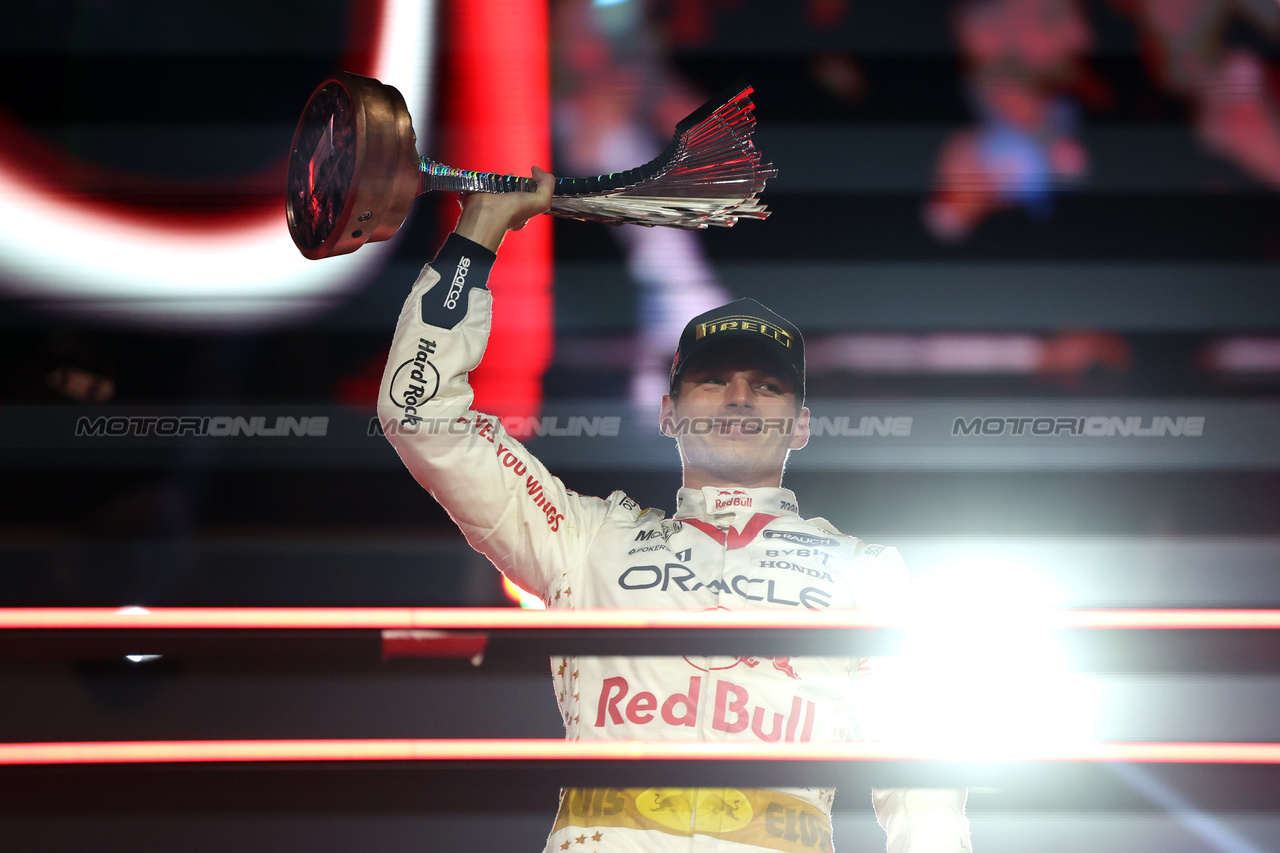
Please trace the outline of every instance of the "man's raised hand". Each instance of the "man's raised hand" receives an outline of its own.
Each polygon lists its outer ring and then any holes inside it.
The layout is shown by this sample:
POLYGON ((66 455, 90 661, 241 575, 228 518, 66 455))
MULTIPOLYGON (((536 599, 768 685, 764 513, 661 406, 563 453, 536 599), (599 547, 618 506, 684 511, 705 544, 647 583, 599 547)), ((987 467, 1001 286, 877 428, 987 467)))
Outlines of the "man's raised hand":
POLYGON ((496 252, 507 231, 520 230, 534 216, 545 212, 550 208, 555 176, 536 167, 532 168, 532 176, 538 186, 537 192, 475 193, 459 197, 462 213, 455 228, 456 233, 496 252))

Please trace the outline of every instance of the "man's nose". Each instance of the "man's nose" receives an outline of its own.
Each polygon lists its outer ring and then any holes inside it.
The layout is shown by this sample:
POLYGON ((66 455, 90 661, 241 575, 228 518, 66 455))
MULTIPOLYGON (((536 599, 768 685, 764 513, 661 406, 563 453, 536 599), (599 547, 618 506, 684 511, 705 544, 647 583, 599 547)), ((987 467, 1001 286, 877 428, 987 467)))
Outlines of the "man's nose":
POLYGON ((754 391, 748 379, 743 376, 736 376, 730 379, 726 393, 726 403, 731 406, 738 406, 746 408, 754 408, 754 391))

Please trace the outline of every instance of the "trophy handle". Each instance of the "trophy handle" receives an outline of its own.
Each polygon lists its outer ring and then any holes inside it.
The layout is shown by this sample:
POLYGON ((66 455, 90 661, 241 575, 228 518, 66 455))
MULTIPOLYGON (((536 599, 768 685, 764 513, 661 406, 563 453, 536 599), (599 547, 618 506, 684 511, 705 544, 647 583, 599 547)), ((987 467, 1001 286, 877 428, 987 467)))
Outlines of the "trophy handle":
POLYGON ((536 183, 531 178, 491 173, 482 173, 450 167, 425 157, 420 157, 419 169, 421 173, 418 195, 438 191, 465 193, 483 192, 488 193, 502 193, 519 191, 534 192, 538 189, 536 183))

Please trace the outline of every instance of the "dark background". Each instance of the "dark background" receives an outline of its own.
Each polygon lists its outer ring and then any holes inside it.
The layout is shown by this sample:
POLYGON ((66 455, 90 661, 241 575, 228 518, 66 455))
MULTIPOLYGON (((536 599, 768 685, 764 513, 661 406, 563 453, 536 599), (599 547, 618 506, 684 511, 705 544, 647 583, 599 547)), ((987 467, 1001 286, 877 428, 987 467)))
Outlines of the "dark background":
MULTIPOLYGON (((1192 104, 1161 81, 1147 38, 1123 3, 1079 2, 1094 36, 1075 82, 1061 89, 1079 109, 1077 137, 1091 158, 1081 183, 985 217, 961 243, 939 240, 923 224, 940 147, 976 119, 951 22, 965 3, 858 0, 816 25, 814 5, 747 1, 697 4, 705 30, 671 42, 667 68, 703 95, 741 74, 756 86, 759 146, 781 171, 764 194, 773 218, 699 236, 723 285, 776 307, 803 327, 812 352, 879 334, 925 349, 938 335, 1050 344, 1087 339, 1093 349, 1066 370, 873 369, 832 356, 810 362, 810 403, 897 406, 924 401, 1082 406, 1260 404, 1262 432, 1226 465, 1188 454, 1157 466, 1119 454, 1111 462, 1072 467, 1049 451, 1013 466, 967 461, 962 453, 937 464, 798 466, 787 480, 809 513, 869 540, 897 544, 924 575, 946 569, 946 544, 1014 543, 1074 591, 1063 604, 1278 606, 1280 483, 1273 465, 1280 365, 1228 371, 1212 355, 1233 338, 1280 343, 1280 192, 1199 140, 1192 104)), ((5 606, 506 605, 497 577, 386 447, 318 450, 283 462, 214 448, 117 456, 67 445, 32 450, 13 440, 0 445, 0 604, 5 606)), ((319 78, 368 54, 357 2, 246 4, 52 2, 7 8, 0 34, 0 147, 8 160, 143 218, 176 216, 214 223, 279 204, 280 171, 298 110, 319 78)), ((49 385, 50 371, 71 366, 113 382, 111 405, 342 406, 372 414, 372 394, 403 294, 450 224, 448 206, 420 202, 383 266, 334 304, 242 329, 106 320, 13 288, 0 292, 0 412, 12 420, 33 406, 94 410, 49 385)), ((196 664, 151 673, 82 660, 43 667, 0 661, 0 741, 192 738, 556 736, 560 728, 543 673, 370 668, 361 672, 209 671, 196 664)), ((8 774, 0 801, 0 849, 536 849, 553 807, 503 815, 368 806, 330 814, 287 798, 261 810, 57 802, 56 785, 8 774)), ((549 406, 587 399, 626 408, 638 310, 621 247, 603 226, 555 221, 555 358, 542 383, 549 406)), ((1176 795, 1150 795, 1151 811, 1031 813, 973 796, 975 850, 1265 850, 1280 846, 1280 820, 1265 810, 1205 816, 1176 795)), ((1200 674, 1115 680, 1101 737, 1117 739, 1277 740, 1271 678, 1200 674)), ((670 508, 679 479, 674 451, 648 440, 583 467, 566 453, 554 470, 571 488, 594 495, 624 488, 642 504, 670 508)), ((859 797, 841 796, 840 850, 881 844, 859 797)), ((1277 42, 1241 17, 1227 28, 1224 43, 1251 50, 1277 78, 1277 42)), ((654 19, 676 28, 679 5, 652 4, 654 19)), ((0 283, 18 276, 0 257, 0 283)))

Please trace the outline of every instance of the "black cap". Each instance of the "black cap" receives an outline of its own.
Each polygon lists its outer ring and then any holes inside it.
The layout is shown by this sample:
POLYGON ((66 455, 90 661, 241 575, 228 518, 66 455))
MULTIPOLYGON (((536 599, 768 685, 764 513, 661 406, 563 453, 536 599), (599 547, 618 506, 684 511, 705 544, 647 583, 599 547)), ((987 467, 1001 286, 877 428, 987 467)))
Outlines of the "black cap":
POLYGON ((754 299, 743 298, 706 312, 692 319, 682 332, 670 374, 670 389, 674 391, 685 368, 698 354, 722 341, 753 342, 793 372, 797 385, 797 399, 803 399, 805 374, 803 337, 796 326, 754 299))

